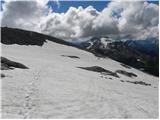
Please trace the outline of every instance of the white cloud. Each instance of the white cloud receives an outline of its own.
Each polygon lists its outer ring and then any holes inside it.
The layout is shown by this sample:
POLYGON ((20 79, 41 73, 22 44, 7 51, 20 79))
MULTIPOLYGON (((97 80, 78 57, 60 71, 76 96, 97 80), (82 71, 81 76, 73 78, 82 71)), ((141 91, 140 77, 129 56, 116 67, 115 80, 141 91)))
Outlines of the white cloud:
POLYGON ((18 2, 9 1, 5 4, 3 13, 2 14, 2 24, 11 27, 15 27, 32 30, 38 31, 47 34, 57 37, 65 39, 71 39, 93 36, 107 35, 115 38, 122 39, 145 39, 150 37, 154 37, 158 38, 159 12, 159 6, 154 4, 142 1, 130 2, 121 2, 117 2, 113 1, 109 3, 103 11, 99 12, 91 6, 86 7, 88 8, 77 7, 79 8, 70 7, 66 13, 55 13, 49 12, 50 10, 46 6, 47 0, 37 0, 35 1, 16 1, 18 2))
POLYGON ((25 1, 7 0, 4 5, 4 9, 2 13, 2 26, 14 27, 26 29, 33 30, 35 30, 36 27, 38 22, 40 21, 41 17, 43 17, 46 13, 48 9, 45 4, 46 3, 45 0, 39 1, 41 0, 31 1, 32 0, 25 1))
POLYGON ((46 32, 48 34, 59 37, 64 38, 71 38, 86 37, 89 35, 93 35, 91 34, 95 32, 92 29, 94 19, 98 16, 99 13, 91 6, 90 6, 85 9, 84 9, 81 7, 77 8, 71 7, 69 9, 66 13, 60 13, 62 14, 56 13, 49 14, 46 18, 45 16, 44 21, 41 22, 40 30, 41 28, 42 32, 46 32))
MULTIPOLYGON (((158 5, 153 4, 145 2, 133 2, 127 3, 129 2, 123 2, 124 5, 122 14, 120 15, 123 16, 119 20, 118 29, 119 27, 120 34, 129 34, 134 37, 132 38, 140 39, 140 38, 142 39, 146 37, 155 37, 154 35, 150 34, 150 36, 144 36, 143 32, 144 33, 151 32, 150 30, 153 28, 157 27, 158 29, 159 19, 159 9, 158 5), (126 7, 127 6, 129 7, 126 7)), ((157 35, 156 37, 158 37, 157 35)))

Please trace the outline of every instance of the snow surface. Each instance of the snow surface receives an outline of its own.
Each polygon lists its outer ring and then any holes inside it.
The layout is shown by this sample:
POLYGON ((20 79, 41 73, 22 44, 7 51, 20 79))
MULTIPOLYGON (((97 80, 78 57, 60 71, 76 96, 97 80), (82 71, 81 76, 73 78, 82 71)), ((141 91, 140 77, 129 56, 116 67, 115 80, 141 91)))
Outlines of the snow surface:
POLYGON ((37 46, 9 45, 2 45, 2 56, 14 61, 19 62, 30 68, 28 69, 22 69, 6 70, 1 72, 8 76, 2 79, 2 118, 158 118, 158 78, 147 74, 137 70, 133 68, 128 69, 120 65, 120 63, 108 58, 107 60, 102 58, 98 59, 94 55, 90 53, 76 48, 58 44, 51 42, 47 42, 41 47, 37 46), (90 67, 92 66, 99 66, 111 71, 122 70, 135 73, 138 77, 131 78, 123 75, 119 74, 120 78, 109 76, 104 76, 99 73, 78 68, 76 67, 90 67), (120 80, 137 81, 143 81, 147 83, 151 84, 151 86, 147 86, 125 82, 121 82, 120 80), (76 56, 80 57, 80 59, 65 57, 61 55, 69 55, 76 56))
POLYGON ((112 39, 103 37, 101 39, 101 44, 102 42, 105 48, 106 48, 108 44, 108 43, 112 43, 114 41, 112 39))

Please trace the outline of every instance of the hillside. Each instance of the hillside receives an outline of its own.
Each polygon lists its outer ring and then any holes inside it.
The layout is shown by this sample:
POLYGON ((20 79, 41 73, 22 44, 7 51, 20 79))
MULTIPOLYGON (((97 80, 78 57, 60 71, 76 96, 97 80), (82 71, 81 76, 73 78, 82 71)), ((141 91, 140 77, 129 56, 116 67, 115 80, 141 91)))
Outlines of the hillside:
POLYGON ((11 70, 2 70, 2 73, 6 76, 2 78, 2 118, 158 118, 158 77, 147 74, 109 58, 99 58, 89 52, 70 46, 70 44, 52 37, 43 37, 42 34, 34 33, 37 36, 28 38, 30 32, 18 30, 17 34, 13 33, 7 34, 3 31, 9 29, 2 29, 2 55, 6 59, 25 65, 28 69, 15 68, 11 70), (31 42, 25 42, 31 39, 31 42), (23 38, 23 42, 19 41, 23 38))
POLYGON ((88 51, 100 57, 108 57, 115 60, 138 69, 144 72, 148 73, 152 75, 159 76, 159 43, 157 39, 140 40, 136 40, 118 41, 110 40, 110 38, 108 37, 94 37, 90 39, 90 40, 78 43, 72 43, 76 46, 80 48, 88 51))
POLYGON ((13 44, 24 45, 33 45, 42 46, 46 41, 47 40, 61 44, 72 46, 72 44, 63 40, 57 38, 42 34, 36 32, 23 30, 14 28, 2 27, 1 30, 1 43, 9 45, 13 44))

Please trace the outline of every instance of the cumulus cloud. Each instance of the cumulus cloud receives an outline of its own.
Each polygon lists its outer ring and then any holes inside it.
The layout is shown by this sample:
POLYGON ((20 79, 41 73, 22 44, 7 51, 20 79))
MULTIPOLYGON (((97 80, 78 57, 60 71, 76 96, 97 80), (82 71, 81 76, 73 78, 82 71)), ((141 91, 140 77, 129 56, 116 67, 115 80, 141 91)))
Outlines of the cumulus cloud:
POLYGON ((41 32, 46 32, 46 33, 54 36, 61 37, 66 39, 73 38, 78 38, 92 36, 97 36, 109 34, 114 34, 118 32, 117 22, 110 17, 110 14, 105 14, 105 11, 99 12, 94 8, 91 6, 86 7, 88 8, 77 7, 79 8, 70 7, 68 11, 65 13, 60 13, 62 14, 57 13, 53 13, 49 15, 45 18, 45 21, 42 21, 40 28, 43 31, 41 32))
POLYGON ((41 32, 45 32, 48 34, 64 38, 69 39, 67 38, 71 38, 86 37, 92 35, 96 33, 92 28, 94 20, 99 14, 99 12, 91 6, 90 6, 85 9, 84 9, 81 7, 77 8, 71 7, 69 9, 66 13, 60 13, 62 14, 56 13, 49 14, 45 19, 44 17, 44 21, 42 21, 40 28, 43 31, 41 32))
MULTIPOLYGON (((130 35, 132 39, 144 39, 148 37, 153 37, 157 37, 158 39, 158 34, 155 36, 155 34, 149 34, 153 31, 150 30, 153 29, 155 30, 157 26, 157 30, 158 28, 159 20, 159 9, 158 5, 152 4, 153 3, 143 2, 133 2, 127 3, 129 2, 123 2, 123 12, 121 14, 121 19, 118 20, 118 26, 120 33, 121 34, 125 34, 125 35, 129 34, 130 35), (127 6, 129 7, 126 7, 127 6)), ((111 6, 114 7, 119 6, 119 3, 117 6, 117 3, 113 3, 116 4, 112 6, 112 3, 111 6)), ((157 33, 159 31, 155 32, 157 33)))
POLYGON ((20 28, 32 30, 36 30, 35 29, 37 25, 37 24, 41 19, 48 11, 48 9, 45 4, 46 3, 45 0, 39 1, 41 0, 33 0, 35 1, 27 0, 25 1, 7 0, 4 5, 3 8, 3 12, 1 13, 2 17, 2 21, 1 22, 2 26, 4 26, 20 28))
POLYGON ((2 24, 11 27, 16 27, 20 28, 33 30, 54 36, 59 38, 66 39, 74 39, 87 37, 92 36, 98 36, 105 35, 110 36, 116 39, 145 39, 153 37, 158 38, 159 30, 158 32, 159 18, 159 6, 154 4, 143 1, 129 2, 118 1, 113 1, 108 4, 101 12, 97 11, 94 7, 88 6, 87 8, 79 7, 78 8, 70 7, 67 12, 63 13, 58 13, 50 12, 49 8, 46 7, 47 0, 37 0, 35 1, 11 1, 7 2, 4 6, 4 10, 2 14, 2 24))

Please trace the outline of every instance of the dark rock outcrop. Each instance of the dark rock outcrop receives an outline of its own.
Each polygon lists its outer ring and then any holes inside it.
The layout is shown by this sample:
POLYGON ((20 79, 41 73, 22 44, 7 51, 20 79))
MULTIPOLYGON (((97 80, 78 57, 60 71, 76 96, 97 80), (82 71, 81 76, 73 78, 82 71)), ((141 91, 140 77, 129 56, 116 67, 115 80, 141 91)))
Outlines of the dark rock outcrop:
POLYGON ((125 81, 127 82, 135 84, 138 84, 147 86, 151 86, 151 84, 146 83, 142 81, 125 81))
POLYGON ((35 32, 23 30, 14 28, 2 27, 1 30, 1 43, 9 45, 11 44, 26 45, 33 45, 42 46, 47 40, 50 41, 65 45, 73 46, 72 43, 70 43, 66 41, 53 37, 46 35, 35 32))
POLYGON ((1 78, 4 78, 5 76, 5 74, 3 73, 1 73, 1 78))
POLYGON ((16 68, 27 69, 29 68, 24 65, 20 63, 12 61, 4 57, 1 57, 1 70, 8 70, 16 68))
POLYGON ((119 77, 116 72, 114 72, 110 71, 98 66, 93 66, 91 67, 79 67, 77 68, 85 69, 85 70, 97 72, 101 73, 105 75, 110 75, 116 77, 118 77, 119 79, 119 77))
POLYGON ((67 57, 80 59, 78 56, 72 56, 68 55, 70 56, 66 55, 62 55, 63 57, 67 57))

